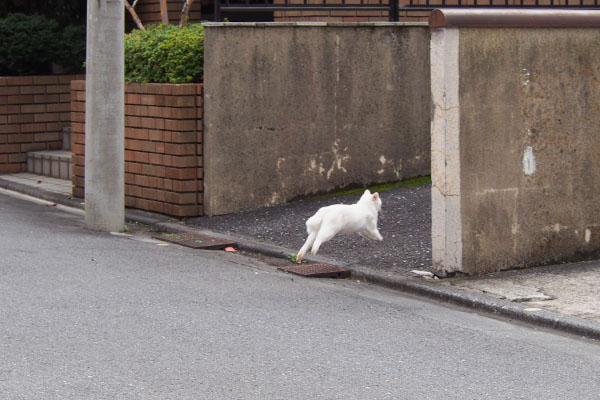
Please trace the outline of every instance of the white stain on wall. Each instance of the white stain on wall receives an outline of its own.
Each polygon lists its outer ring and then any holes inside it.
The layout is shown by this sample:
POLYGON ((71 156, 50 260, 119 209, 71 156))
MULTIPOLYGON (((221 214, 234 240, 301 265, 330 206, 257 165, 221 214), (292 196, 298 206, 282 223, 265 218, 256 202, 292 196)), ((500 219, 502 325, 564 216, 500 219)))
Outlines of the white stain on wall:
POLYGON ((281 204, 283 202, 279 193, 272 193, 271 197, 269 201, 270 204, 273 205, 281 204))
POLYGON ((309 169, 308 167, 309 172, 317 173, 321 174, 325 174, 326 171, 324 167, 323 168, 323 163, 319 162, 317 162, 317 160, 312 159, 314 160, 310 160, 310 164, 309 169))
POLYGON ((530 83, 531 73, 528 69, 524 68, 523 68, 521 72, 521 82, 523 86, 528 86, 530 83))
POLYGON ((377 171, 378 175, 382 175, 388 171, 393 172, 397 179, 401 178, 402 163, 400 159, 398 165, 395 164, 393 159, 387 159, 383 154, 378 158, 382 168, 377 171))
POLYGON ((318 159, 311 159, 309 162, 308 171, 312 173, 317 173, 326 176, 329 180, 335 171, 340 171, 344 173, 348 172, 344 164, 348 163, 351 157, 347 154, 348 148, 347 146, 342 148, 340 145, 340 140, 336 139, 332 147, 330 152, 321 154, 318 159), (330 155, 332 159, 331 164, 323 162, 323 158, 328 159, 330 155))
POLYGON ((528 175, 532 175, 535 173, 536 169, 536 164, 535 155, 532 147, 528 145, 525 149, 522 162, 523 164, 523 170, 524 174, 528 175))
POLYGON ((381 175, 382 174, 385 172, 385 165, 387 161, 387 160, 382 154, 379 159, 380 163, 381 163, 382 167, 381 169, 376 172, 381 175))
POLYGON ((591 241, 591 231, 590 229, 586 229, 585 232, 585 242, 588 243, 591 241))
POLYGON ((327 172, 327 179, 330 179, 331 175, 336 169, 345 173, 347 173, 346 169, 342 164, 350 160, 350 156, 344 152, 348 151, 348 147, 344 147, 343 149, 340 149, 340 140, 336 139, 331 149, 332 154, 334 159, 330 168, 327 172))
POLYGON ((286 158, 282 157, 280 157, 277 162, 277 168, 279 171, 282 167, 283 163, 287 162, 286 161, 286 158))

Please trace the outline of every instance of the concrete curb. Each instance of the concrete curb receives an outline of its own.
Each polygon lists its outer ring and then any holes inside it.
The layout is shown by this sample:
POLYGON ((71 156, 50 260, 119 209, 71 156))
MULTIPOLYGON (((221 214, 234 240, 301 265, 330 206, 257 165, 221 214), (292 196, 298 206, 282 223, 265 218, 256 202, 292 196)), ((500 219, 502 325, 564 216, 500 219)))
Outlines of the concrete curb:
POLYGON ((83 207, 81 203, 84 200, 65 196, 65 195, 40 189, 35 187, 7 180, 0 177, 0 188, 16 192, 40 199, 55 203, 74 208, 78 208, 82 209, 83 207))
MULTIPOLYGON (((600 340, 600 324, 581 318, 560 314, 545 310, 527 311, 527 307, 520 304, 498 299, 493 297, 444 286, 418 278, 401 277, 382 273, 360 266, 350 267, 344 263, 323 257, 306 257, 306 261, 317 262, 322 262, 352 270, 352 278, 419 296, 468 308, 478 311, 560 331, 566 333, 585 337, 596 340, 600 340)), ((261 254, 267 256, 286 259, 295 251, 289 249, 244 238, 238 238, 207 230, 199 229, 185 225, 165 216, 137 210, 126 210, 126 221, 144 224, 165 232, 171 233, 194 232, 234 241, 238 244, 240 250, 261 254)), ((75 208, 83 208, 81 199, 68 198, 62 195, 6 180, 0 178, 0 187, 9 190, 21 193, 55 203, 75 208)))
MULTIPOLYGON (((62 194, 48 191, 38 188, 0 178, 0 188, 16 192, 40 199, 50 202, 60 204, 71 208, 84 209, 84 200, 80 198, 69 197, 62 194)), ((127 221, 136 222, 148 225, 153 225, 162 222, 174 220, 165 216, 144 211, 127 209, 125 217, 127 221)))
POLYGON ((491 296, 466 291, 461 289, 444 286, 417 278, 413 278, 386 276, 375 272, 359 269, 353 272, 353 277, 360 277, 368 282, 399 290, 403 292, 426 297, 430 299, 465 307, 478 311, 560 331, 571 334, 585 337, 596 340, 600 340, 600 324, 581 318, 561 314, 545 310, 527 311, 527 307, 521 304, 495 298, 491 296))

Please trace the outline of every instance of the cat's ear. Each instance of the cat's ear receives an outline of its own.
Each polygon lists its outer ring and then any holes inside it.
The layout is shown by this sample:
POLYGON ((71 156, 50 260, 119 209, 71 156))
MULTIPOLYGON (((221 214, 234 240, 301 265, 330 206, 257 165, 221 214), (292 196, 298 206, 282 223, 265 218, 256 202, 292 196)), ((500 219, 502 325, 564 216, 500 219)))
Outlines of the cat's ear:
POLYGON ((373 197, 373 200, 377 200, 379 197, 379 193, 377 192, 375 193, 374 193, 372 197, 373 197))
POLYGON ((365 194, 370 195, 371 195, 371 193, 369 189, 366 189, 365 192, 365 194))

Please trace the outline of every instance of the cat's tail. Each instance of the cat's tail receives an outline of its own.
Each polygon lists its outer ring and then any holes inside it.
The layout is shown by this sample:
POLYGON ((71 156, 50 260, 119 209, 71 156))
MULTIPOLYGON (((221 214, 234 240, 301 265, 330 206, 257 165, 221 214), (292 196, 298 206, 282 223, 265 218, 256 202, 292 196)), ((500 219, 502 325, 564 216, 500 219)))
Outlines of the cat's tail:
POLYGON ((317 232, 312 231, 309 235, 306 241, 302 247, 299 251, 296 257, 296 259, 297 263, 301 263, 302 260, 304 256, 315 240, 317 233, 317 232))

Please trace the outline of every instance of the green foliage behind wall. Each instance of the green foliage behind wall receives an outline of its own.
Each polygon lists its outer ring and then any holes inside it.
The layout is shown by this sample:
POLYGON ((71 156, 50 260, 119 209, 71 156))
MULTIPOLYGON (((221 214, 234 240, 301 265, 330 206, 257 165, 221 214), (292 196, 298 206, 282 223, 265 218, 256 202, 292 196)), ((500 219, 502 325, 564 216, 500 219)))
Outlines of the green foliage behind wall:
POLYGON ((41 15, 8 14, 5 18, 0 18, 0 76, 51 74, 53 63, 59 66, 66 73, 78 73, 82 71, 85 57, 85 26, 76 26, 70 25, 61 30, 57 21, 41 15))
POLYGON ((203 44, 204 34, 202 25, 190 24, 183 28, 172 25, 147 26, 145 31, 135 30, 125 36, 125 81, 132 82, 181 83, 202 82, 203 76, 203 44))

